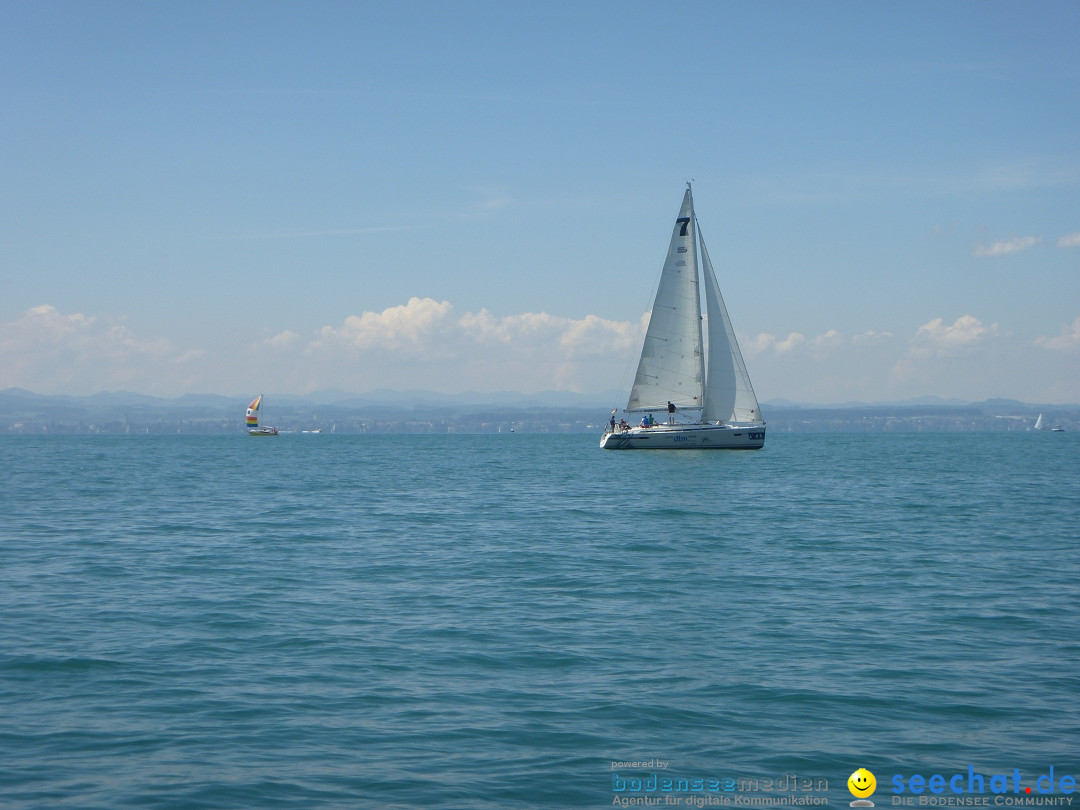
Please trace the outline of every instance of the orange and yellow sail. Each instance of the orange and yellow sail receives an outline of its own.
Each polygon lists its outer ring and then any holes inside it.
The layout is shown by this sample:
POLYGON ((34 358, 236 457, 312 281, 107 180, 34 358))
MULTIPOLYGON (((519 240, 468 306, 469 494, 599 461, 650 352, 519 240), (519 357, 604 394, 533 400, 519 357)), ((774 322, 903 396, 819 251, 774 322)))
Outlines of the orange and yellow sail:
POLYGON ((248 427, 258 427, 258 411, 262 397, 261 393, 256 399, 251 402, 246 411, 246 423, 248 427))

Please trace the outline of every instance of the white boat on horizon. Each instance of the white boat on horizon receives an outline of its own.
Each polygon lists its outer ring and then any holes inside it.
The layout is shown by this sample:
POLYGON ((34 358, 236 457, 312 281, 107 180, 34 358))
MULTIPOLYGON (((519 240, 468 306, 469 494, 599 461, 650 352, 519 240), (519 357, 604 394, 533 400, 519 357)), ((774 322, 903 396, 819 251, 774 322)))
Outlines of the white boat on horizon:
POLYGON ((1033 428, 1035 430, 1041 430, 1053 432, 1065 432, 1065 428, 1059 424, 1055 424, 1053 427, 1049 427, 1046 423, 1043 417, 1043 414, 1040 413, 1033 428))
POLYGON ((278 429, 274 427, 259 425, 259 410, 263 396, 261 393, 249 405, 246 412, 246 425, 250 436, 275 436, 279 435, 278 429))
POLYGON ((675 224, 657 291, 636 374, 625 413, 644 414, 638 426, 616 421, 614 410, 599 445, 606 449, 761 449, 765 441, 765 425, 694 212, 692 190, 689 182, 675 224), (704 288, 706 318, 704 335, 699 280, 699 267, 704 288), (658 423, 653 414, 660 412, 667 420, 658 423))

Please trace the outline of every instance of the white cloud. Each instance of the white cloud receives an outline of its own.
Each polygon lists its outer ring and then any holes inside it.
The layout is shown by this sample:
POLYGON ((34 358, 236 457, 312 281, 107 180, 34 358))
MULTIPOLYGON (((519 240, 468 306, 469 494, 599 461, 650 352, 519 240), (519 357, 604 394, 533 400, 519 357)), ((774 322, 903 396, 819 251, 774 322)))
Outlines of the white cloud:
POLYGON ((791 332, 784 339, 768 333, 762 333, 747 339, 740 339, 740 345, 748 355, 759 355, 770 351, 778 356, 797 354, 804 348, 818 355, 828 351, 841 349, 849 345, 863 345, 888 339, 892 337, 891 333, 870 331, 850 337, 832 328, 821 334, 809 339, 799 332, 791 332))
POLYGON ((1080 232, 1075 232, 1063 236, 1058 239, 1056 244, 1058 248, 1075 247, 1080 247, 1080 232))
POLYGON ((780 339, 770 333, 761 333, 746 342, 747 353, 752 355, 765 353, 771 350, 777 355, 789 354, 807 342, 805 336, 797 332, 791 332, 786 338, 780 339))
POLYGON ((197 349, 180 350, 164 339, 142 339, 123 325, 79 313, 65 315, 52 305, 40 305, 28 310, 15 320, 0 326, 0 387, 19 386, 45 392, 90 393, 120 387, 132 387, 147 393, 173 390, 171 386, 180 385, 203 353, 197 349))
POLYGON ((815 350, 821 351, 841 346, 844 344, 845 340, 841 333, 835 330, 828 330, 827 332, 814 338, 811 342, 811 344, 815 350))
POLYGON ((338 385, 350 375, 359 389, 374 387, 369 380, 379 378, 381 387, 423 387, 449 391, 473 390, 591 390, 617 387, 624 366, 643 336, 643 323, 615 322, 590 314, 578 320, 539 312, 498 317, 487 310, 458 314, 449 302, 413 297, 404 305, 347 317, 341 327, 326 326, 304 351, 308 364, 338 369, 338 385))
POLYGON ((300 340, 300 335, 290 330, 285 330, 280 333, 265 341, 266 344, 274 348, 285 348, 296 344, 297 341, 300 340))
POLYGON ((913 341, 913 346, 917 351, 924 352, 928 350, 940 353, 948 353, 963 348, 975 346, 989 336, 998 334, 999 328, 997 323, 986 326, 978 319, 970 315, 963 315, 951 325, 945 325, 942 318, 937 318, 920 327, 913 341))
MULTIPOLYGON (((34 307, 0 327, 0 388, 16 386, 47 393, 89 393, 120 388, 165 396, 197 391, 244 395, 258 391, 303 393, 330 388, 359 392, 383 388, 402 390, 420 388, 449 393, 558 390, 588 392, 615 390, 626 396, 648 316, 624 323, 589 314, 576 319, 542 312, 498 315, 486 310, 460 313, 447 301, 415 297, 401 305, 352 315, 335 324, 308 333, 282 328, 247 343, 225 340, 205 350, 142 336, 117 319, 80 313, 66 314, 49 305, 34 307)), ((739 336, 759 396, 833 402, 857 399, 869 401, 933 394, 977 400, 991 396, 1023 397, 1045 392, 1046 401, 1067 401, 1080 396, 1075 369, 1062 366, 1080 353, 1080 316, 1057 334, 1021 344, 993 325, 966 314, 949 323, 938 317, 911 331, 911 341, 900 341, 889 331, 867 330, 853 335, 830 328, 808 338, 795 330, 783 335, 739 336)))
POLYGON ((995 242, 988 246, 976 246, 973 250, 973 255, 979 257, 994 257, 1021 252, 1041 242, 1041 237, 1031 236, 1024 237, 1018 237, 1008 240, 995 242))
POLYGON ((610 321, 591 314, 579 320, 542 313, 534 313, 497 317, 485 309, 457 316, 450 302, 414 297, 405 305, 387 308, 381 312, 365 312, 358 316, 349 316, 341 327, 323 327, 319 340, 312 342, 309 351, 320 351, 336 344, 365 349, 377 347, 384 352, 407 354, 434 354, 460 356, 486 346, 512 346, 521 351, 554 352, 565 358, 606 356, 615 351, 624 351, 640 338, 641 324, 610 321))
POLYGON ((608 320, 593 315, 577 320, 541 313, 531 313, 497 318, 483 308, 478 314, 466 313, 459 322, 466 335, 480 343, 496 342, 506 344, 546 346, 547 350, 556 349, 567 358, 608 356, 612 353, 628 350, 642 335, 642 325, 608 320))
POLYGON ((234 351, 226 344, 214 349, 212 355, 197 348, 180 349, 166 340, 146 340, 119 323, 82 314, 63 314, 51 305, 35 307, 8 324, 0 324, 0 388, 16 386, 43 392, 88 393, 122 387, 146 393, 172 395, 194 390, 236 393, 250 390, 309 391, 327 387, 361 391, 384 387, 405 389, 420 387, 449 392, 515 390, 527 393, 542 390, 604 390, 617 387, 643 335, 645 321, 618 322, 591 315, 575 319, 540 312, 498 316, 486 311, 458 314, 449 301, 415 297, 402 305, 352 315, 305 338, 290 328, 251 343, 245 351, 234 351))
POLYGON ((906 352, 889 370, 889 380, 893 385, 911 390, 917 386, 944 396, 957 396, 963 387, 974 388, 980 386, 984 389, 983 396, 1005 395, 994 391, 1000 358, 990 356, 986 351, 992 339, 1003 337, 997 322, 987 325, 971 314, 966 314, 947 325, 942 318, 936 318, 919 327, 906 352))
POLYGON ((316 351, 333 346, 345 346, 361 350, 377 348, 381 351, 405 354, 421 354, 444 351, 445 343, 439 339, 441 333, 451 328, 452 306, 448 301, 437 302, 432 299, 412 297, 407 304, 388 308, 379 313, 368 311, 358 315, 348 316, 341 327, 324 326, 320 339, 311 344, 310 349, 316 351))
POLYGON ((874 345, 886 342, 893 338, 893 333, 885 331, 880 333, 874 330, 868 330, 852 337, 852 344, 856 346, 867 346, 874 345))
POLYGON ((1040 339, 1039 348, 1074 349, 1067 355, 1045 351, 1019 340, 999 324, 984 322, 968 312, 949 322, 940 317, 911 327, 907 335, 899 337, 890 331, 870 329, 851 334, 831 329, 805 339, 797 332, 785 339, 766 333, 740 340, 758 396, 763 400, 778 397, 809 402, 880 401, 932 395, 977 401, 992 397, 1010 397, 1026 401, 1067 402, 1080 398, 1080 374, 1071 359, 1080 356, 1080 318, 1062 330, 1061 336, 1040 339))
POLYGON ((1068 350, 1080 346, 1080 315, 1072 323, 1063 325, 1059 334, 1055 337, 1050 338, 1044 337, 1040 337, 1035 341, 1035 345, 1045 349, 1058 350, 1068 350))

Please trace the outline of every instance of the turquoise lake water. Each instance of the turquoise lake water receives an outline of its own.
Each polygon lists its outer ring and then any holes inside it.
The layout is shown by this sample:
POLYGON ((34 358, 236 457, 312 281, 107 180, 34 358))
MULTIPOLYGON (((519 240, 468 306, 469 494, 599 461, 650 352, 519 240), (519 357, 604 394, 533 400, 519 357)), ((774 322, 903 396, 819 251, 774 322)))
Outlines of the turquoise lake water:
POLYGON ((1007 799, 1073 799, 1068 778, 1080 777, 1080 434, 774 434, 759 452, 601 451, 595 435, 527 435, 0 438, 0 808, 480 808, 771 805, 849 806, 848 775, 861 766, 877 776, 876 806, 956 795, 946 780, 999 806, 1007 799), (913 790, 936 773, 947 783, 943 791, 913 790), (991 791, 994 775, 1008 779, 1006 794, 991 791))

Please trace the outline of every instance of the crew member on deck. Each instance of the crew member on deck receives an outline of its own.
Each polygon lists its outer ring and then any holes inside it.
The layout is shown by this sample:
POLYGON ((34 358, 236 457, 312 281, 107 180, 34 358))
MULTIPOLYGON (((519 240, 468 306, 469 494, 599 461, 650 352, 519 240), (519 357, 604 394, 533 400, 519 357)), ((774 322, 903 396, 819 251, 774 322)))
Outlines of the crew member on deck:
POLYGON ((669 419, 669 425, 675 425, 675 419, 674 415, 676 410, 676 407, 672 401, 668 401, 667 405, 668 409, 669 419))

